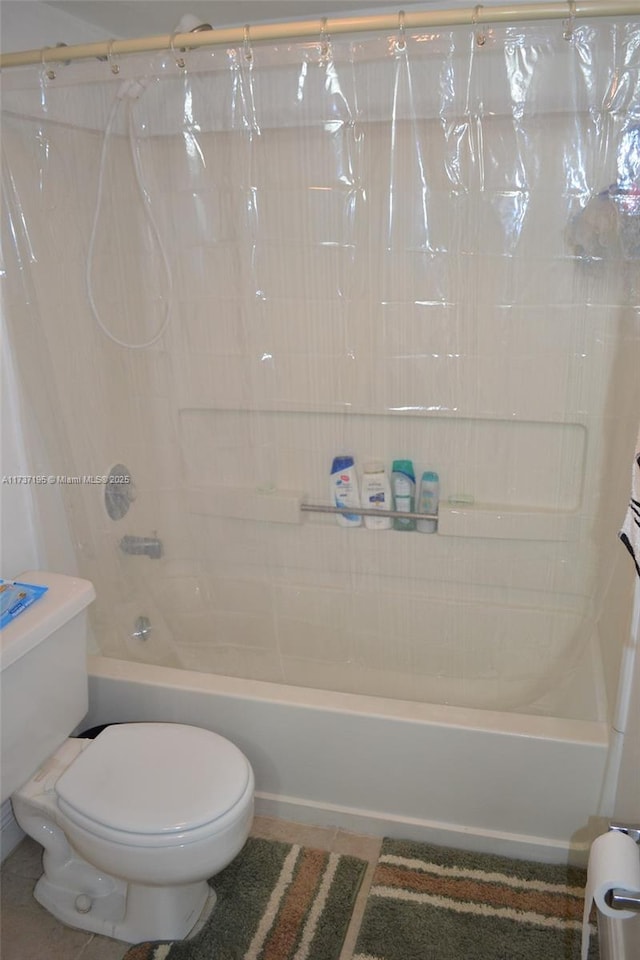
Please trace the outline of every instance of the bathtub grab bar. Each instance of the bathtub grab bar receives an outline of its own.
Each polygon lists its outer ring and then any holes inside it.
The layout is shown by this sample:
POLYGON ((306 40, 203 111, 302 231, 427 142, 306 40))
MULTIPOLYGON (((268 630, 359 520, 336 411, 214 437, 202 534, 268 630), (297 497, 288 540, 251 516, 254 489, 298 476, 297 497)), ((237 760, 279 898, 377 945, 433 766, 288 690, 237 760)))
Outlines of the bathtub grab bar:
POLYGON ((381 510, 373 508, 347 507, 341 508, 327 505, 302 503, 300 506, 301 511, 306 512, 337 514, 348 514, 352 515, 412 519, 421 519, 438 520, 438 514, 432 514, 391 510, 381 510))

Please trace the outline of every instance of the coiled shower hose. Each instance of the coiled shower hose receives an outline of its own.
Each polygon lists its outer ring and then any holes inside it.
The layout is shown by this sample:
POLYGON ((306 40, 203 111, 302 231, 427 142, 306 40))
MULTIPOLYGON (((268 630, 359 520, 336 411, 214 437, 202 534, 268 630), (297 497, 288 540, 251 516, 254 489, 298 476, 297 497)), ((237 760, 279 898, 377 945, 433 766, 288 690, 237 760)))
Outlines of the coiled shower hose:
POLYGON ((100 159, 96 203, 87 256, 86 281, 88 299, 93 316, 98 326, 107 337, 118 345, 130 349, 139 349, 152 346, 162 337, 169 323, 171 311, 173 280, 171 269, 166 250, 151 207, 151 200, 145 186, 134 127, 133 116, 133 104, 144 92, 146 84, 135 79, 123 83, 119 89, 109 114, 105 130, 100 159), (101 317, 95 301, 93 289, 93 269, 94 249, 103 197, 105 172, 109 138, 121 104, 124 99, 127 103, 128 125, 128 137, 136 180, 143 203, 145 212, 161 253, 167 278, 167 296, 164 317, 157 332, 148 340, 140 343, 129 343, 119 338, 108 329, 101 317))

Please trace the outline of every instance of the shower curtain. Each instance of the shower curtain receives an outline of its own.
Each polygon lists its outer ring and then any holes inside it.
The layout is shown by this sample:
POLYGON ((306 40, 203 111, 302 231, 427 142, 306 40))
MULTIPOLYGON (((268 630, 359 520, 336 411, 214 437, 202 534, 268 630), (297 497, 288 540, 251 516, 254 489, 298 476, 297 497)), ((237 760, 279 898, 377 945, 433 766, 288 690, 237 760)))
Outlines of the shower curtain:
POLYGON ((34 435, 44 438, 49 461, 34 465, 33 496, 45 514, 53 485, 63 496, 80 572, 98 588, 92 615, 96 643, 104 655, 264 680, 466 706, 603 720, 605 686, 612 695, 628 609, 607 600, 640 405, 640 22, 560 23, 447 29, 204 50, 9 71, 3 79, 4 309, 34 435), (411 458, 416 472, 438 471, 440 495, 438 533, 340 527, 333 516, 300 512, 299 503, 329 504, 329 465, 336 454, 352 454, 360 472, 366 462, 411 458))

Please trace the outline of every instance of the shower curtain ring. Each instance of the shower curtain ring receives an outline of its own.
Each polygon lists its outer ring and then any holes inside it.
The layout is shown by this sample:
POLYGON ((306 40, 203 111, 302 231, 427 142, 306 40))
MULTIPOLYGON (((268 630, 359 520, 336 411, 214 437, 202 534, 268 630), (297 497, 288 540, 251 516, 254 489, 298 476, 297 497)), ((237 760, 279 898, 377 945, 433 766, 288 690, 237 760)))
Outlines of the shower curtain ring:
POLYGON ((107 60, 110 66, 111 72, 115 75, 119 74, 120 70, 120 66, 114 62, 113 57, 112 50, 115 39, 111 39, 108 43, 107 52, 107 60))
POLYGON ((482 29, 476 29, 478 26, 483 4, 477 4, 474 9, 472 17, 472 24, 475 31, 475 38, 477 46, 483 46, 486 42, 486 35, 482 29))
MULTIPOLYGON (((57 43, 56 44, 56 48, 59 48, 68 46, 68 44, 64 42, 59 42, 57 43)), ((70 60, 66 60, 61 62, 63 66, 69 66, 72 61, 70 60)))
POLYGON ((564 22, 563 38, 568 41, 572 41, 574 32, 576 15, 576 5, 575 0, 568 0, 569 16, 564 22))
MULTIPOLYGON (((176 32, 171 34, 170 41, 170 48, 175 61, 176 65, 179 69, 186 69, 186 62, 183 56, 178 56, 178 55, 175 49, 174 43, 176 35, 176 32)), ((181 52, 184 52, 184 48, 181 48, 181 52)))
POLYGON ((243 31, 243 43, 244 57, 246 62, 251 63, 253 60, 253 53, 250 41, 250 24, 245 24, 243 31))
POLYGON ((400 9, 398 16, 398 35, 395 42, 395 48, 396 52, 404 52, 406 49, 405 22, 405 11, 400 9))
POLYGON ((54 80, 56 77, 56 73, 52 67, 47 68, 47 65, 45 61, 45 52, 50 49, 53 49, 49 46, 44 46, 41 51, 41 60, 42 68, 48 80, 54 80))

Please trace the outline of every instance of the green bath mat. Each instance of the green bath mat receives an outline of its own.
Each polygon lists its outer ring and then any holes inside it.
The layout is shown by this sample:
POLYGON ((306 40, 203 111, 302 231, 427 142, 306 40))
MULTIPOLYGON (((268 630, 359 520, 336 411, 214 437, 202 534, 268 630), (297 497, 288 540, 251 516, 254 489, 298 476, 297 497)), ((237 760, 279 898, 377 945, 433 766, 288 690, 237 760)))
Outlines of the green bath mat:
POLYGON ((168 943, 145 943, 132 947, 122 960, 269 960, 337 960, 346 934, 356 896, 367 865, 356 858, 281 842, 250 837, 241 853, 227 868, 210 881, 217 895, 216 905, 204 928, 191 940, 168 943))
MULTIPOLYGON (((385 839, 381 849, 354 954, 354 960, 580 960, 583 903, 586 871, 561 866, 528 862, 411 842, 385 839)), ((593 930, 588 960, 598 959, 597 937, 593 930)))

